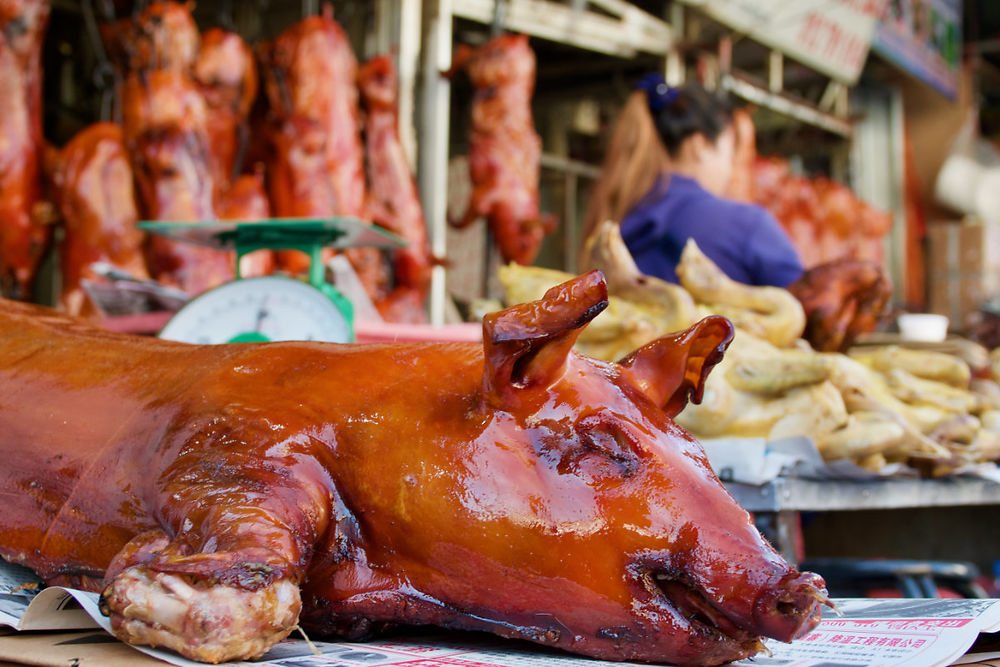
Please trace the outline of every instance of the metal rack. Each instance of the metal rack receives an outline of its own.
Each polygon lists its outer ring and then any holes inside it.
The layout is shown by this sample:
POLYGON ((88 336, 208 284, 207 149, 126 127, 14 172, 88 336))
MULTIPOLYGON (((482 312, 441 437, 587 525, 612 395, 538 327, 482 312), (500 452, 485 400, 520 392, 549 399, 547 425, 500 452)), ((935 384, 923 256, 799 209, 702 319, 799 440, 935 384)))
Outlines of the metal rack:
POLYGON ((894 478, 868 481, 842 480, 822 480, 788 477, 780 477, 764 485, 758 486, 733 482, 725 483, 726 488, 744 508, 755 514, 758 526, 786 558, 793 560, 802 552, 795 516, 800 512, 830 512, 868 510, 886 510, 937 507, 961 507, 979 505, 1000 505, 1000 484, 986 479, 974 477, 954 477, 935 479, 894 478))

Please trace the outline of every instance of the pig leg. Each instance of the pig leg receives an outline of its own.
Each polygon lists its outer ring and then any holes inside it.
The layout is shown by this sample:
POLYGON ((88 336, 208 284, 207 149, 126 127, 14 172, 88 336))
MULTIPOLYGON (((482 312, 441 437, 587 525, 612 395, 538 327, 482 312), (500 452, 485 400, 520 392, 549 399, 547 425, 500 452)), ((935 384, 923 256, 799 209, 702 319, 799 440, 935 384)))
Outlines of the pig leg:
POLYGON ((170 648, 191 659, 214 663, 234 659, 249 659, 265 653, 271 646, 287 636, 296 623, 300 605, 298 585, 286 577, 267 582, 267 570, 254 571, 256 564, 248 563, 242 579, 232 583, 213 583, 211 577, 202 577, 184 571, 172 572, 161 569, 164 560, 176 566, 183 558, 174 555, 165 533, 146 533, 127 545, 125 549, 144 553, 151 560, 126 566, 110 582, 101 599, 102 612, 110 616, 113 633, 125 642, 170 648), (162 550, 150 552, 150 545, 160 546, 162 550))
POLYGON ((191 659, 209 662, 249 659, 261 655, 295 628, 301 606, 299 584, 318 537, 325 531, 333 490, 328 476, 306 447, 313 441, 302 437, 304 444, 270 443, 270 448, 246 444, 253 441, 228 432, 225 439, 204 447, 211 439, 194 438, 155 483, 162 530, 139 535, 123 548, 108 569, 101 607, 110 618, 114 634, 125 642, 168 647, 191 659))
POLYGON ((512 204, 498 199, 489 214, 491 228, 502 256, 507 261, 512 261, 522 265, 529 265, 534 261, 540 249, 544 237, 555 223, 555 218, 547 217, 529 220, 518 219, 512 204))
POLYGON ((457 228, 464 228, 480 217, 488 214, 493 207, 496 196, 496 188, 491 185, 481 185, 473 188, 465 214, 459 218, 455 218, 449 217, 449 224, 457 228))

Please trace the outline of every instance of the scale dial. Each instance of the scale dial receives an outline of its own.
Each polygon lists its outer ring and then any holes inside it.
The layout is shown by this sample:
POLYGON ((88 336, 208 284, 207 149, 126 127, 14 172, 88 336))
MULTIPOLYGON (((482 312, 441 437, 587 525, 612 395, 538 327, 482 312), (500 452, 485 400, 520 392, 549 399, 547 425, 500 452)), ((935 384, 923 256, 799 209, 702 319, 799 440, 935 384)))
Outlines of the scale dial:
POLYGON ((350 322, 331 300, 319 290, 309 284, 283 277, 265 276, 234 281, 209 291, 190 301, 174 315, 160 333, 161 338, 192 343, 212 344, 234 342, 254 342, 300 340, 339 342, 350 342, 352 337, 350 322))

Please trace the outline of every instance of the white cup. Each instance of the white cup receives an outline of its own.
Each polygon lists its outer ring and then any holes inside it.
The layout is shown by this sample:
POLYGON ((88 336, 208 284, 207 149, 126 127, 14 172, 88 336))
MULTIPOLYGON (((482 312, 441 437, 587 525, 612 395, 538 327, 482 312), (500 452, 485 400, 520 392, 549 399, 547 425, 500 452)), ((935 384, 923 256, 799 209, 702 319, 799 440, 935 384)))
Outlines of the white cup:
POLYGON ((946 340, 949 318, 943 315, 928 313, 906 313, 898 316, 897 321, 903 340, 927 342, 940 342, 946 340))

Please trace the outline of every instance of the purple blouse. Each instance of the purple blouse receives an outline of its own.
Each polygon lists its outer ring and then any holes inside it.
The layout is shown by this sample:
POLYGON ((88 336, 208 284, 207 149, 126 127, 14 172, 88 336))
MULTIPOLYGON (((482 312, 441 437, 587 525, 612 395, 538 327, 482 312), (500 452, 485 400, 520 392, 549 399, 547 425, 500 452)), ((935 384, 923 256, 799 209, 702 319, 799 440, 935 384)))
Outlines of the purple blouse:
POLYGON ((666 183, 660 181, 647 196, 627 214, 621 224, 622 235, 641 272, 677 283, 675 269, 686 241, 692 237, 704 254, 714 262, 733 280, 750 285, 769 285, 785 287, 800 277, 803 272, 803 266, 788 236, 769 212, 759 206, 722 199, 710 194, 691 178, 672 173, 666 183))

